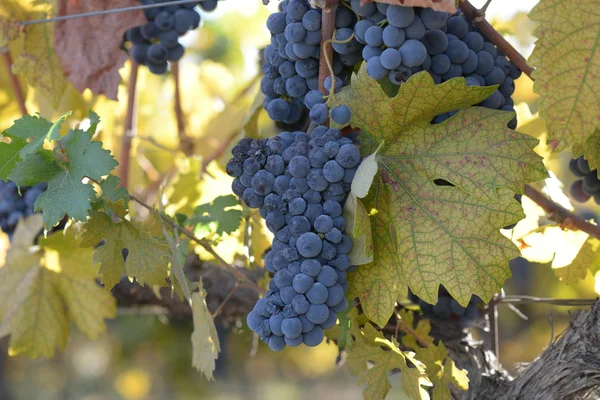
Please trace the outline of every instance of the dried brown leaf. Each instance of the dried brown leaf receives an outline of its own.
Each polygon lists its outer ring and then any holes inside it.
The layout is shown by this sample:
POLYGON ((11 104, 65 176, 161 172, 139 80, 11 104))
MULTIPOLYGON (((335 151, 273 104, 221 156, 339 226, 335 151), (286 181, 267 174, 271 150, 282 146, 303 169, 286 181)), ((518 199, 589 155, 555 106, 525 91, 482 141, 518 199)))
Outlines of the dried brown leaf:
MULTIPOLYGON (((374 2, 376 2, 409 7, 424 7, 431 8, 438 11, 442 11, 450 13, 455 13, 457 10, 456 3, 458 2, 455 0, 378 0, 374 2)), ((362 0, 363 4, 374 0, 362 0)))
MULTIPOLYGON (((54 41, 55 50, 58 56, 60 63, 68 78, 78 90, 82 92, 88 87, 95 94, 102 94, 113 100, 117 100, 118 86, 121 80, 118 70, 124 65, 128 55, 120 48, 124 33, 132 27, 145 24, 146 20, 142 11, 129 11, 105 15, 73 19, 57 22, 54 41)), ((136 0, 57 0, 57 15, 67 15, 140 5, 136 0)))

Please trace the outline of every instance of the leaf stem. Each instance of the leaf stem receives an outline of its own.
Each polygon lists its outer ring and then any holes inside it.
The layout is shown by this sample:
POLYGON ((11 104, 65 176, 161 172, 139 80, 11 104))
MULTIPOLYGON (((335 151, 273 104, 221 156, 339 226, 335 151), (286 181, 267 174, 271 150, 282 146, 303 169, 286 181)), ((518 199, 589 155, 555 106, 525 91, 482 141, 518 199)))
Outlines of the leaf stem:
POLYGON ((323 9, 322 14, 321 30, 322 36, 320 52, 319 71, 319 89, 324 95, 328 94, 324 85, 325 79, 331 74, 326 60, 333 59, 333 48, 329 40, 333 39, 333 36, 335 28, 335 18, 337 9, 339 4, 339 0, 327 0, 328 10, 323 9))
POLYGON ((187 157, 192 156, 194 147, 192 139, 186 134, 185 117, 182 109, 180 83, 179 62, 171 63, 171 69, 174 80, 174 111, 177 123, 179 142, 179 148, 184 154, 187 157))
POLYGON ((0 47, 0 53, 2 53, 2 56, 7 73, 9 77, 11 86, 17 101, 21 114, 28 115, 28 113, 25 102, 25 97, 18 79, 12 70, 12 58, 9 51, 8 47, 0 47))
POLYGON ((128 85, 128 99, 127 110, 124 125, 124 130, 121 143, 121 150, 118 174, 121 181, 121 186, 127 189, 129 185, 129 168, 130 164, 132 140, 135 133, 134 128, 136 97, 136 91, 138 71, 139 65, 132 58, 130 61, 130 75, 128 85))
MULTIPOLYGON (((207 240, 196 237, 192 232, 176 223, 166 216, 159 213, 160 218, 171 227, 201 246, 216 259, 220 265, 231 273, 241 282, 251 287, 260 294, 264 294, 266 291, 255 283, 249 279, 236 268, 232 266, 226 261, 215 251, 207 240)), ((130 199, 134 201, 151 212, 154 208, 143 201, 132 195, 129 195, 130 199)))
POLYGON ((524 192, 525 195, 541 207, 547 214, 549 219, 550 219, 561 224, 567 224, 571 227, 587 233, 595 238, 600 239, 600 227, 592 224, 577 216, 558 204, 547 198, 546 196, 529 185, 525 185, 524 192))
POLYGON ((460 8, 468 19, 495 45, 522 71, 530 78, 533 80, 532 75, 534 68, 529 65, 524 57, 499 33, 494 28, 485 18, 483 13, 472 5, 468 0, 460 0, 460 8))

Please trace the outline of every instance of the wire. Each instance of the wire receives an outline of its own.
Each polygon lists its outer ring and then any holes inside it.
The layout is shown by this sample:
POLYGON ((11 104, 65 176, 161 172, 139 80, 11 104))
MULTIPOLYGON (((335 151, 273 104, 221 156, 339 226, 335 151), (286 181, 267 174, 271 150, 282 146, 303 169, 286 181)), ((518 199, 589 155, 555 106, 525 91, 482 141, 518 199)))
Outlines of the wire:
POLYGON ((176 0, 168 2, 136 6, 135 6, 106 10, 60 16, 44 19, 40 19, 27 21, 23 21, 19 23, 22 27, 23 26, 61 21, 72 19, 105 15, 116 13, 164 7, 168 5, 178 5, 190 3, 198 3, 205 0, 176 0))

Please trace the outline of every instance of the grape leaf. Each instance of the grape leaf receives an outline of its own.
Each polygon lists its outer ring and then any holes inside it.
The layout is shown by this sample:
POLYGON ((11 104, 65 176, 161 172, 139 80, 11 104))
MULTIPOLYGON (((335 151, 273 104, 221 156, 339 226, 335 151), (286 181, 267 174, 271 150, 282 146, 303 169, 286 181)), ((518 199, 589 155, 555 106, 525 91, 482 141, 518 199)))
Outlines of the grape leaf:
POLYGON ((200 280, 200 292, 196 292, 192 294, 192 306, 194 325, 194 331, 191 338, 193 349, 193 366, 204 374, 208 380, 213 380, 213 372, 215 368, 215 362, 221 349, 219 340, 213 318, 208 309, 205 301, 206 293, 202 287, 202 283, 200 280))
POLYGON ((44 143, 48 141, 60 139, 59 131, 62 124, 72 112, 67 112, 60 117, 55 123, 51 123, 41 116, 24 116, 18 120, 9 128, 5 131, 5 135, 12 139, 16 138, 20 139, 19 145, 21 141, 26 141, 26 145, 20 150, 20 157, 23 159, 28 155, 36 153, 42 148, 44 143))
POLYGON ((56 348, 64 348, 69 335, 71 322, 74 322, 81 332, 94 339, 106 330, 104 319, 116 317, 116 306, 114 298, 99 287, 94 280, 93 272, 87 265, 91 251, 80 249, 76 246, 77 239, 72 230, 55 233, 47 238, 42 238, 39 243, 42 250, 30 251, 36 236, 40 233, 42 226, 42 216, 34 215, 24 221, 20 222, 15 233, 15 241, 8 252, 6 263, 0 270, 0 337, 10 335, 10 354, 22 353, 32 358, 44 357, 52 357, 56 348))
POLYGON ((169 203, 165 209, 167 214, 172 215, 176 213, 191 214, 194 208, 201 196, 200 183, 202 178, 200 172, 202 169, 202 159, 194 157, 176 158, 177 174, 175 179, 166 186, 165 191, 165 195, 169 203))
MULTIPOLYGON (((81 93, 88 87, 94 94, 105 94, 109 99, 117 100, 118 88, 121 81, 119 70, 125 63, 128 57, 126 52, 121 49, 122 37, 129 28, 143 25, 147 22, 142 10, 118 13, 87 18, 76 18, 56 22, 54 41, 54 47, 59 60, 68 78, 81 93)), ((102 0, 71 1, 65 0, 58 0, 56 7, 58 16, 99 11, 116 8, 120 8, 138 5, 137 0, 113 0, 109 2, 102 0)))
POLYGON ((597 128, 588 138, 581 142, 573 143, 573 158, 577 158, 583 156, 588 162, 589 166, 591 170, 600 169, 600 128, 597 128))
POLYGON ((374 241, 374 262, 349 274, 349 297, 358 296, 369 319, 384 327, 392 313, 397 294, 406 294, 408 287, 425 302, 436 304, 439 285, 443 284, 459 303, 466 306, 474 293, 487 301, 511 274, 506 261, 519 255, 517 248, 499 232, 501 228, 517 221, 523 217, 520 205, 513 199, 514 193, 522 193, 524 183, 540 180, 547 175, 540 157, 533 152, 537 140, 505 127, 512 117, 511 113, 477 107, 460 110, 455 116, 440 124, 431 125, 430 120, 437 114, 477 103, 487 96, 493 88, 467 88, 463 77, 436 86, 427 72, 413 75, 393 98, 388 97, 374 80, 368 78, 364 65, 350 85, 330 100, 332 106, 347 104, 352 112, 352 125, 361 129, 361 151, 369 155, 385 140, 384 147, 378 152, 379 171, 369 192, 363 203, 371 219, 374 241), (435 178, 452 182, 456 187, 434 185, 435 178))
POLYGON ((47 182, 62 171, 61 167, 53 159, 49 162, 42 154, 31 154, 26 157, 24 161, 16 165, 8 177, 8 179, 22 186, 32 186, 42 182, 47 182))
POLYGON ((347 223, 346 230, 346 234, 352 239, 352 249, 349 255, 351 260, 351 265, 362 265, 367 264, 373 261, 373 244, 372 229, 370 223, 369 216, 363 204, 355 195, 351 193, 346 201, 344 205, 344 217, 347 223))
POLYGON ((66 214, 70 217, 80 221, 85 221, 91 208, 90 201, 95 198, 95 192, 91 183, 82 183, 83 178, 86 177, 100 181, 104 175, 108 175, 118 164, 108 150, 103 150, 101 142, 92 142, 90 134, 80 130, 71 130, 65 137, 60 140, 62 152, 67 161, 61 166, 61 170, 56 172, 48 181, 48 189, 39 196, 34 204, 36 211, 43 211, 45 227, 51 227, 66 214))
POLYGON ((238 207, 238 200, 234 195, 218 196, 210 203, 200 205, 195 209, 194 214, 188 218, 186 224, 194 227, 194 233, 200 237, 205 237, 213 231, 218 235, 229 234, 236 231, 240 226, 242 218, 242 211, 231 207, 238 207))
POLYGON ((93 247, 104 241, 104 244, 96 248, 92 259, 94 264, 100 264, 98 273, 101 277, 107 291, 120 281, 122 274, 133 277, 142 285, 146 284, 151 285, 165 286, 168 270, 168 264, 165 258, 168 256, 167 247, 157 241, 144 231, 137 222, 127 220, 125 208, 122 199, 111 209, 122 219, 118 222, 113 222, 107 214, 99 211, 91 211, 89 219, 85 224, 80 247, 93 247), (125 261, 123 254, 127 251, 125 261))
MULTIPOLYGON (((63 71, 53 46, 54 30, 54 24, 45 24, 28 25, 24 32, 24 50, 20 55, 13 65, 13 72, 22 76, 28 81, 29 85, 38 89, 48 99, 56 110, 60 103, 64 93, 68 86, 68 82, 63 71)), ((45 12, 30 13, 30 18, 47 18, 47 13, 45 12)))
POLYGON ((25 20, 27 16, 28 10, 26 10, 19 0, 11 0, 13 1, 4 0, 0 9, 0 47, 6 47, 9 43, 20 35, 21 29, 19 22, 25 20))
POLYGON ((571 3, 558 0, 541 0, 529 13, 530 19, 539 24, 534 33, 538 37, 530 61, 536 68, 533 74, 535 79, 534 90, 541 96, 540 105, 540 115, 547 120, 549 139, 554 151, 560 151, 576 143, 586 140, 600 125, 600 82, 599 78, 600 53, 600 0, 581 0, 575 8, 571 3))
POLYGON ((590 237, 583 245, 575 258, 570 265, 560 268, 554 269, 555 274, 560 280, 569 285, 575 284, 586 277, 588 269, 594 274, 600 269, 600 240, 590 237))
MULTIPOLYGON (((422 318, 418 320, 416 328, 414 325, 414 313, 407 309, 402 309, 399 313, 401 320, 408 326, 412 328, 412 332, 408 332, 402 339, 402 343, 415 351, 421 348, 420 345, 414 335, 418 336, 420 340, 429 345, 433 344, 434 338, 430 336, 431 326, 429 320, 422 318)), ((402 330, 406 331, 406 329, 401 323, 398 327, 402 330)), ((428 369, 427 372, 429 374, 428 369)))
POLYGON ((121 179, 114 175, 109 175, 108 177, 100 182, 100 187, 102 191, 102 195, 106 198, 107 201, 111 203, 116 203, 120 201, 118 200, 123 200, 125 207, 128 207, 129 201, 129 194, 126 188, 120 186, 121 179))
POLYGON ((6 181, 8 177, 11 172, 17 165, 20 160, 20 151, 27 145, 26 141, 16 138, 11 138, 10 143, 0 142, 0 179, 6 181))
POLYGON ((466 370, 458 369, 449 355, 447 350, 441 341, 436 345, 431 344, 426 348, 420 348, 417 352, 418 360, 424 363, 427 376, 434 385, 433 394, 433 398, 437 400, 452 400, 453 398, 448 385, 453 384, 456 388, 467 391, 468 389, 469 380, 467 376, 468 372, 466 370))
POLYGON ((395 338, 390 341, 384 338, 382 334, 374 329, 368 322, 363 329, 363 335, 358 335, 347 357, 347 362, 352 365, 351 371, 360 371, 358 376, 357 385, 367 384, 362 393, 365 400, 377 400, 384 399, 391 388, 387 375, 394 369, 399 368, 402 373, 402 385, 405 392, 411 399, 430 399, 427 390, 422 386, 432 386, 425 374, 424 365, 413 357, 413 353, 400 351, 395 338), (410 361, 414 367, 409 367, 406 361, 410 361), (375 364, 371 367, 366 366, 368 362, 375 364))

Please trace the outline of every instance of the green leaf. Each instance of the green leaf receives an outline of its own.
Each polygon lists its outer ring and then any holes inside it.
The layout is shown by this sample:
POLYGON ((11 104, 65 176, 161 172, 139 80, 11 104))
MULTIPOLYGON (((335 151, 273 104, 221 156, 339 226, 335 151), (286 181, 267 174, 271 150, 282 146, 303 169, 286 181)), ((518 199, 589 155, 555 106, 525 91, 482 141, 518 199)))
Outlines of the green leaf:
POLYGON ((344 217, 347 223, 346 229, 346 233, 352 241, 352 249, 349 255, 351 260, 351 265, 362 265, 367 264, 373 261, 373 242, 372 231, 369 216, 362 202, 355 195, 351 193, 346 201, 344 205, 344 217))
POLYGON ((94 247, 104 240, 104 244, 95 249, 93 257, 93 264, 100 264, 98 273, 101 277, 107 291, 120 281, 122 273, 134 278, 141 284, 165 286, 168 271, 166 246, 153 239, 137 222, 125 220, 123 201, 120 202, 122 210, 120 222, 113 222, 107 214, 96 211, 90 212, 90 218, 84 226, 85 231, 82 236, 80 247, 94 247), (125 261, 123 254, 124 250, 128 252, 125 261))
POLYGON ((42 227, 42 216, 34 215, 18 225, 15 234, 19 239, 14 241, 7 255, 6 263, 0 270, 0 337, 10 335, 9 352, 14 355, 22 353, 32 358, 44 357, 52 357, 56 348, 65 348, 69 334, 71 322, 75 323, 81 332, 94 339, 106 330, 104 319, 116 317, 116 306, 114 298, 99 287, 94 280, 93 270, 89 266, 90 250, 79 249, 76 245, 77 240, 71 228, 65 232, 58 232, 46 238, 40 239, 39 245, 43 251, 30 249, 42 227))
POLYGON ((119 200, 123 200, 125 207, 128 207, 130 198, 129 199, 129 194, 126 188, 120 186, 121 180, 120 178, 114 175, 109 175, 108 177, 100 182, 100 187, 102 191, 102 195, 105 197, 108 202, 115 203, 119 202, 119 200))
POLYGON ((575 284, 586 277, 588 269, 594 274, 600 269, 600 240, 590 237, 583 245, 575 258, 570 265, 560 268, 554 269, 555 274, 560 280, 569 285, 575 284))
POLYGON ((195 227, 194 232, 200 237, 205 237, 212 232, 218 235, 229 234, 236 231, 240 226, 242 218, 242 211, 237 208, 231 208, 238 206, 238 200, 234 195, 218 196, 210 203, 200 205, 194 210, 194 215, 190 216, 186 224, 195 227))
POLYGON ((596 12, 600 7, 600 0, 581 0, 575 8, 571 3, 560 0, 542 0, 529 12, 529 17, 538 24, 534 34, 538 37, 530 61, 536 68, 533 74, 535 81, 534 90, 541 96, 540 105, 540 116, 547 120, 549 138, 552 148, 556 151, 560 151, 576 143, 584 141, 600 126, 600 81, 598 77, 600 61, 600 13, 596 12))
POLYGON ((100 118, 98 114, 92 110, 90 110, 88 114, 88 116, 90 120, 90 126, 87 130, 88 133, 93 136, 96 132, 98 126, 100 122, 100 118))
POLYGON ((194 325, 194 331, 191 338, 193 349, 193 366, 204 374, 209 381, 213 379, 213 372, 215 368, 215 362, 221 349, 218 336, 213 318, 208 309, 205 301, 206 293, 202 287, 202 282, 200 282, 200 292, 195 292, 192 296, 192 306, 194 325))
POLYGON ((425 302, 436 304, 439 285, 443 284, 458 302, 466 306, 474 293, 488 301, 510 275, 507 261, 520 255, 517 248, 499 232, 501 228, 522 219, 523 215, 520 205, 513 197, 515 193, 522 193, 524 184, 542 179, 547 175, 541 158, 532 151, 538 140, 506 128, 512 113, 476 107, 460 110, 456 115, 440 124, 430 125, 431 118, 439 113, 460 108, 481 101, 493 88, 467 87, 462 77, 436 86, 428 73, 417 73, 402 85, 394 98, 387 97, 374 80, 367 77, 364 66, 352 82, 331 100, 334 106, 344 101, 352 110, 352 125, 361 128, 361 146, 364 154, 370 154, 385 140, 384 146, 377 154, 379 171, 369 192, 363 203, 370 218, 373 232, 373 263, 359 268, 349 275, 349 297, 358 296, 367 316, 380 326, 385 326, 393 311, 397 294, 407 294, 408 287, 425 302), (436 186, 435 179, 445 179, 456 186, 436 186))
POLYGON ((358 385, 367 384, 362 393, 365 400, 379 400, 384 399, 391 388, 387 375, 394 369, 400 369, 402 373, 402 385, 406 394, 413 400, 424 399, 430 399, 425 387, 432 385, 425 374, 424 365, 413 357, 412 353, 400 350, 395 339, 387 340, 369 324, 364 326, 363 336, 358 336, 347 358, 348 362, 360 367, 359 377, 357 381, 358 385), (375 363, 372 367, 368 367, 367 362, 375 363), (414 366, 407 365, 407 360, 414 366))
POLYGON ((27 155, 35 153, 42 149, 43 144, 47 141, 60 139, 59 131, 62 124, 71 113, 70 111, 61 116, 55 123, 51 123, 41 116, 31 116, 27 115, 14 122, 14 125, 7 129, 5 133, 9 138, 18 138, 28 143, 20 150, 20 155, 23 160, 27 155))
POLYGON ((108 175, 118 164, 108 150, 103 150, 101 142, 92 142, 89 133, 79 130, 71 130, 61 141, 61 149, 67 160, 62 171, 58 172, 48 180, 48 189, 39 196, 34 204, 36 211, 43 211, 45 227, 51 227, 65 215, 80 221, 85 221, 92 207, 90 201, 95 199, 95 192, 91 183, 82 183, 83 178, 87 177, 100 181, 104 175, 108 175))
POLYGON ((36 153, 29 155, 13 169, 8 178, 19 185, 32 186, 42 182, 47 182, 52 178, 63 171, 59 165, 53 160, 49 162, 41 155, 36 153))
POLYGON ((449 355, 447 350, 441 341, 436 345, 431 344, 426 348, 420 348, 417 352, 418 359, 424 363, 426 372, 429 379, 435 386, 433 392, 433 398, 436 400, 452 400, 453 398, 448 385, 452 384, 458 389, 466 391, 468 388, 469 380, 467 376, 468 372, 466 370, 458 369, 449 355))
POLYGON ((20 153, 22 149, 27 145, 26 141, 18 138, 10 138, 10 143, 0 142, 0 180, 8 181, 8 177, 11 172, 17 165, 20 160, 20 153))

